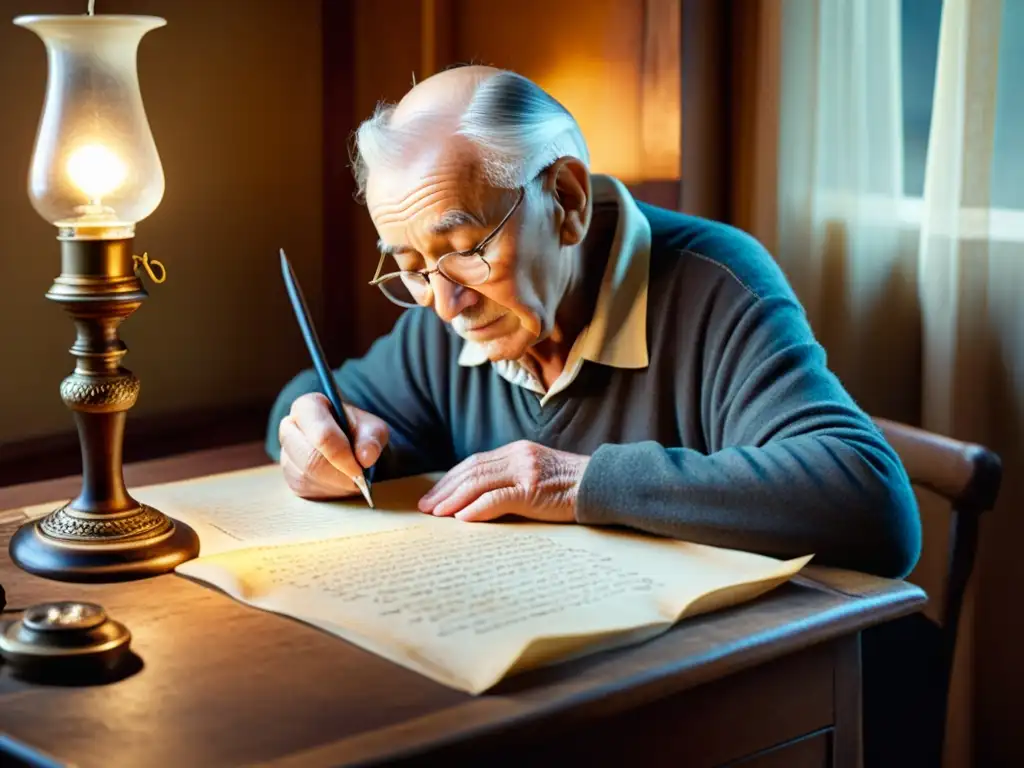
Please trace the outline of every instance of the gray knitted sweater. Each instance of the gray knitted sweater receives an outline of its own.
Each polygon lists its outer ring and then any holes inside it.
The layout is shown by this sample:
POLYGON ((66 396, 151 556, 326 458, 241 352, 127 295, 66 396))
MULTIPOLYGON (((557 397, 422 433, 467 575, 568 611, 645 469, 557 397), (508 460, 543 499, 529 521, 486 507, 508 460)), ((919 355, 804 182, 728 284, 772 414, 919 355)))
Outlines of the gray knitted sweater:
MULTIPOLYGON (((523 439, 592 457, 582 481, 576 516, 580 524, 625 526, 668 537, 786 557, 815 553, 815 562, 893 577, 906 576, 918 559, 922 539, 915 497, 898 457, 833 374, 788 283, 770 256, 750 237, 726 225, 640 204, 652 234, 647 315, 648 367, 620 369, 587 362, 570 386, 541 407, 538 394, 504 380, 490 365, 468 367, 457 364, 462 342, 431 310, 406 310, 390 334, 378 340, 363 358, 346 362, 336 373, 344 398, 387 421, 392 431, 390 447, 374 471, 374 479, 447 469, 471 454, 523 439)), ((300 373, 282 391, 270 415, 267 437, 268 455, 278 459, 277 427, 295 397, 318 388, 312 370, 300 373)))

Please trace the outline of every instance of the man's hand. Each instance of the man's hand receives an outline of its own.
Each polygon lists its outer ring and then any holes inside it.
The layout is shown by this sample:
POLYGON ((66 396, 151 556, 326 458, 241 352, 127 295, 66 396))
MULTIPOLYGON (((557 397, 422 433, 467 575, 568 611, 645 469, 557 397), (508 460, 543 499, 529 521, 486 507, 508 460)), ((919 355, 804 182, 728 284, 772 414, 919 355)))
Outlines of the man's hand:
POLYGON ((335 420, 328 399, 319 392, 298 397, 292 405, 289 415, 282 419, 279 429, 281 448, 280 464, 287 484, 300 497, 311 499, 339 498, 359 493, 351 478, 361 473, 364 467, 371 467, 379 458, 389 439, 389 428, 378 417, 345 404, 348 420, 354 427, 355 453, 335 420))
POLYGON ((590 457, 563 452, 526 441, 520 441, 489 452, 473 455, 453 468, 420 500, 419 507, 422 512, 439 516, 454 516, 465 521, 489 521, 510 513, 545 522, 574 522, 577 493, 590 457))

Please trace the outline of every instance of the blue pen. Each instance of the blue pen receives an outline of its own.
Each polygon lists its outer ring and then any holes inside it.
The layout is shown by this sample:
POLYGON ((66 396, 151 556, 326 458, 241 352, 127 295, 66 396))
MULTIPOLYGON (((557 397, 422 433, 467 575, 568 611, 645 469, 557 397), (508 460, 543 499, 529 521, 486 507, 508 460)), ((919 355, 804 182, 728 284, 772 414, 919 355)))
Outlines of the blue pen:
POLYGON ((6 765, 5 756, 11 758, 14 765, 21 765, 27 768, 67 768, 68 764, 60 762, 53 758, 4 733, 0 733, 0 765, 6 765))
MULTIPOLYGON (((287 291, 295 314, 319 378, 322 390, 330 402, 337 422, 355 452, 355 442, 352 427, 348 422, 336 382, 327 364, 325 355, 315 331, 309 311, 291 265, 282 247, 280 254, 282 272, 287 291)), ((363 495, 370 507, 374 507, 370 491, 369 479, 364 467, 362 473, 351 479, 363 495)))

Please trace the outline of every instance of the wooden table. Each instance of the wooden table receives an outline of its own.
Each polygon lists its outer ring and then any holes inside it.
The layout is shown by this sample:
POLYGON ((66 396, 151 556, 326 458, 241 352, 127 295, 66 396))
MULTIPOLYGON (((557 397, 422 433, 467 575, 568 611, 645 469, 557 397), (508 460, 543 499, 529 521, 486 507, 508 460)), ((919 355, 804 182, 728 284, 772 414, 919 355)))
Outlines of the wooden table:
MULTIPOLYGON (((447 688, 306 625, 241 605, 216 591, 174 575, 118 585, 74 585, 42 580, 19 571, 6 556, 6 544, 21 515, 0 512, 0 579, 13 606, 58 599, 93 599, 130 628, 143 668, 133 676, 105 686, 59 687, 22 682, 0 666, 0 732, 51 757, 77 765, 214 766, 265 764, 284 766, 400 764, 572 765, 641 765, 856 766, 860 763, 860 633, 865 627, 921 609, 926 596, 915 586, 849 572, 812 567, 793 582, 748 605, 698 617, 647 643, 511 678, 487 694, 474 697, 447 688)), ((125 467, 130 488, 265 463, 260 445, 250 444, 125 467)), ((70 496, 77 491, 77 478, 0 489, 0 510, 70 496)))

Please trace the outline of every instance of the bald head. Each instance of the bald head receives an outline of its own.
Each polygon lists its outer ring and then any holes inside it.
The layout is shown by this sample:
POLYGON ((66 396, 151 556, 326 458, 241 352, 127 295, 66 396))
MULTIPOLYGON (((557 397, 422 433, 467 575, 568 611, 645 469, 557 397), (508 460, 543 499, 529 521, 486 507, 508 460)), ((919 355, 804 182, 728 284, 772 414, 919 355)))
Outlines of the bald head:
POLYGON ((480 167, 481 177, 493 187, 513 189, 524 184, 545 167, 568 155, 590 165, 586 142, 573 116, 558 102, 529 79, 510 71, 481 66, 466 66, 445 70, 415 85, 397 105, 383 104, 357 129, 354 164, 359 193, 364 194, 370 175, 407 170, 425 152, 437 154, 443 145, 455 148, 460 161, 472 162, 480 167))
POLYGON ((502 70, 484 66, 465 66, 442 71, 416 84, 399 102, 392 113, 391 124, 396 125, 422 114, 449 115, 456 121, 460 118, 470 104, 477 89, 483 82, 499 74, 502 70))

